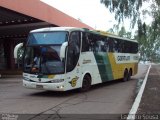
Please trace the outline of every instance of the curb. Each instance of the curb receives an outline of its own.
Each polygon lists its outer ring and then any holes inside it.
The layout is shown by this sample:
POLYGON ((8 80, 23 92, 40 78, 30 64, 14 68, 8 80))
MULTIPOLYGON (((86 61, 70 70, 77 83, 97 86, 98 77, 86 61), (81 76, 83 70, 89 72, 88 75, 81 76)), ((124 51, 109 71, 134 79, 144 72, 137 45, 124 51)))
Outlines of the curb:
POLYGON ((135 120, 136 116, 135 115, 138 109, 139 105, 141 101, 141 100, 144 90, 147 80, 151 66, 152 65, 150 65, 144 79, 141 87, 137 95, 137 97, 136 97, 131 109, 128 115, 127 120, 135 120))

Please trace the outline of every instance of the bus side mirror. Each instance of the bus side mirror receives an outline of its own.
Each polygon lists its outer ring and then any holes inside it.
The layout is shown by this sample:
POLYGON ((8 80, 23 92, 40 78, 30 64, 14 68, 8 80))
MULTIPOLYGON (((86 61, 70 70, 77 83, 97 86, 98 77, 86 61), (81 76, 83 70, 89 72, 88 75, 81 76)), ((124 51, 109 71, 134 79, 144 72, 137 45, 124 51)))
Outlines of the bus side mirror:
POLYGON ((60 55, 61 61, 64 57, 65 59, 65 54, 67 46, 68 46, 68 42, 64 42, 61 47, 60 50, 60 55))
POLYGON ((16 45, 14 49, 14 55, 15 61, 16 63, 20 60, 18 59, 22 59, 24 49, 23 48, 23 43, 20 43, 16 45))

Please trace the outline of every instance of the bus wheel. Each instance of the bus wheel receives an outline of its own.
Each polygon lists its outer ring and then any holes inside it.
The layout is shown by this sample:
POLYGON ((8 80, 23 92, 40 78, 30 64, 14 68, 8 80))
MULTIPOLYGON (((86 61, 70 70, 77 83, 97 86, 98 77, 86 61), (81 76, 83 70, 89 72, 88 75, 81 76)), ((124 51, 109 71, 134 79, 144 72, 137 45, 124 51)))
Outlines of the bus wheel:
POLYGON ((128 71, 129 70, 125 69, 123 78, 123 82, 127 81, 128 79, 128 71))
POLYGON ((91 86, 91 79, 90 75, 86 74, 83 79, 82 88, 81 86, 81 91, 84 92, 89 90, 91 86))
POLYGON ((130 70, 128 74, 128 76, 127 80, 129 81, 130 80, 132 75, 132 71, 130 70))

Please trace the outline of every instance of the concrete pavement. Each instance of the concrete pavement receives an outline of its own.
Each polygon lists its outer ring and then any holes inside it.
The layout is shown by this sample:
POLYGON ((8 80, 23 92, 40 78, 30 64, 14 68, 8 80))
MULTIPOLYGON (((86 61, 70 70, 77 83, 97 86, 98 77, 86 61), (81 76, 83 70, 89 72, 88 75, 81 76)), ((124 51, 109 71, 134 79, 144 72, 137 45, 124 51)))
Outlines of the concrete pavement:
POLYGON ((87 92, 83 93, 79 93, 79 92, 75 90, 61 93, 63 92, 58 92, 44 91, 28 89, 22 87, 22 82, 21 77, 17 78, 1 78, 0 81, 0 113, 4 113, 27 114, 32 114, 36 115, 49 114, 55 115, 66 114, 74 115, 75 114, 93 114, 119 114, 117 115, 128 113, 131 107, 135 97, 135 91, 138 79, 143 79, 147 70, 148 66, 143 65, 139 65, 139 72, 136 76, 132 77, 132 80, 126 82, 116 81, 106 83, 98 85, 93 86, 91 90, 87 92))

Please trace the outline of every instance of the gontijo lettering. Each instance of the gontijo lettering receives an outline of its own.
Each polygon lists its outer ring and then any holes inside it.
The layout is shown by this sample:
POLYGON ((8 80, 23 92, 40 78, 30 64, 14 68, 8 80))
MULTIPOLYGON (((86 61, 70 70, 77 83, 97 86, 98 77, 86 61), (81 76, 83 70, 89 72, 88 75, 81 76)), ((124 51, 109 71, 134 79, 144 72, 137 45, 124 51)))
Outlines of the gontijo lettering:
POLYGON ((120 61, 129 61, 130 60, 130 56, 117 56, 117 60, 120 61))

